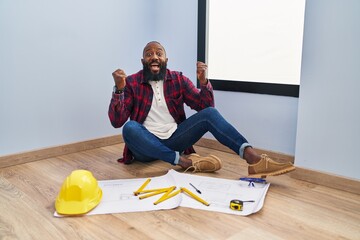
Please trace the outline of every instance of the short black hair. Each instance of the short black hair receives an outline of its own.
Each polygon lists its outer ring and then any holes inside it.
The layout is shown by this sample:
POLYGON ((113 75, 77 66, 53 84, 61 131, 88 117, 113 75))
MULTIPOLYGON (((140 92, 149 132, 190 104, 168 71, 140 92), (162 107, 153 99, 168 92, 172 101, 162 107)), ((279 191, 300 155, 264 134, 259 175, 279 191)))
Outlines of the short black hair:
POLYGON ((163 49, 165 53, 166 56, 166 51, 162 44, 160 42, 153 40, 155 41, 151 41, 146 44, 143 50, 143 56, 145 51, 146 46, 147 46, 152 43, 155 43, 160 45, 163 49))

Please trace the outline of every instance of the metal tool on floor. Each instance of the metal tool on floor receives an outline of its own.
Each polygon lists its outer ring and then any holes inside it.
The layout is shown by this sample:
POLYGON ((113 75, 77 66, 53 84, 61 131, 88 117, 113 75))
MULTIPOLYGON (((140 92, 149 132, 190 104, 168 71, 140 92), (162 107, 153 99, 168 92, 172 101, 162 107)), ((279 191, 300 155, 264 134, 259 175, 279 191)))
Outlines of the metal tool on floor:
POLYGON ((253 183, 260 183, 265 184, 267 183, 265 179, 261 178, 253 178, 243 177, 245 178, 240 178, 241 181, 245 181, 249 182, 248 186, 251 187, 249 186, 255 187, 255 184, 253 183))
POLYGON ((232 210, 241 211, 243 210, 243 206, 244 204, 242 203, 247 202, 255 202, 254 200, 250 200, 244 201, 236 199, 234 199, 230 201, 230 207, 232 210))

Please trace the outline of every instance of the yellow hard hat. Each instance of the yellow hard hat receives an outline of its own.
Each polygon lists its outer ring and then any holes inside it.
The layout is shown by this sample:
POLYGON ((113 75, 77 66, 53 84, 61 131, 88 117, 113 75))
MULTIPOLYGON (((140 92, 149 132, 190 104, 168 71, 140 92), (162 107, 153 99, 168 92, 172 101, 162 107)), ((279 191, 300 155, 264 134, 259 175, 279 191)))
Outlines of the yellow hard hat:
POLYGON ((73 215, 84 214, 90 211, 94 208, 100 203, 102 196, 102 191, 98 184, 97 180, 94 177, 90 171, 84 170, 75 170, 67 177, 63 183, 60 191, 56 199, 55 203, 55 207, 58 214, 73 215))

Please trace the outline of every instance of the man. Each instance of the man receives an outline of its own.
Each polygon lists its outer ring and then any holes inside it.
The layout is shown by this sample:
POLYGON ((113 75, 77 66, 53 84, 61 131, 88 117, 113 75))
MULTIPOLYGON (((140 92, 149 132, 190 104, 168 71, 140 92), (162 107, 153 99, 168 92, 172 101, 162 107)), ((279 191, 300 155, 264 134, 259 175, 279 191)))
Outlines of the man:
POLYGON ((190 80, 179 72, 167 69, 168 59, 164 48, 159 42, 151 41, 144 47, 142 60, 143 68, 144 69, 128 77, 123 70, 118 69, 112 73, 115 84, 108 114, 112 125, 116 128, 123 127, 123 137, 125 144, 122 162, 128 164, 135 160, 145 162, 159 159, 174 165, 180 165, 183 169, 201 172, 211 172, 219 170, 222 165, 221 160, 213 155, 202 157, 196 154, 192 146, 207 132, 211 132, 218 141, 231 149, 249 164, 248 171, 250 177, 263 177, 286 173, 296 168, 290 163, 277 163, 265 155, 258 155, 245 138, 231 125, 226 121, 214 107, 214 99, 212 86, 206 77, 207 66, 201 62, 197 62, 197 78, 200 84, 200 92, 190 80), (198 112, 188 118, 185 117, 184 103, 198 112), (126 122, 129 117, 130 121, 126 122))

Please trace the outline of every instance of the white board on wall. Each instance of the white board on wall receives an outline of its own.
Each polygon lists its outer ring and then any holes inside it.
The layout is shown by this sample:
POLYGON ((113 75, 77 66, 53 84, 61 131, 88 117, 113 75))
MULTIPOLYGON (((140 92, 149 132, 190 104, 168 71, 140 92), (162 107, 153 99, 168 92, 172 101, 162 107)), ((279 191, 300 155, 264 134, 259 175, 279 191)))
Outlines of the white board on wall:
POLYGON ((299 85, 300 81, 300 77, 305 0, 255 0, 208 0, 208 10, 207 53, 206 57, 209 68, 208 75, 210 79, 222 79, 236 81, 287 84, 299 85))

